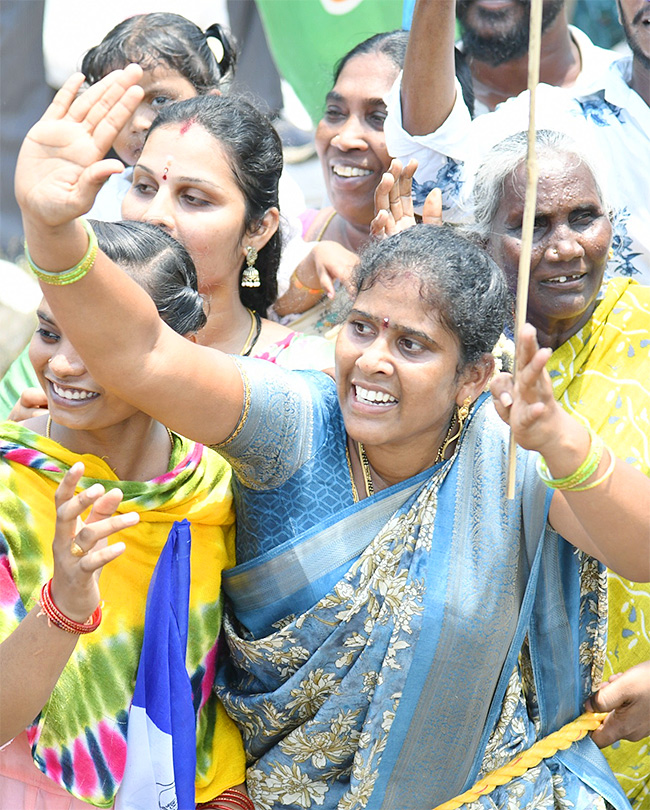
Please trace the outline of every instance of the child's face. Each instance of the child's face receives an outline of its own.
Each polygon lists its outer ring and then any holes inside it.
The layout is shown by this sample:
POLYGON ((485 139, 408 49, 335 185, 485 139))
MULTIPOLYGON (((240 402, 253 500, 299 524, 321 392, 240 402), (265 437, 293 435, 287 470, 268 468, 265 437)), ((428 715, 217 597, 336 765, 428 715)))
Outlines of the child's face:
POLYGON ((144 96, 141 102, 127 123, 119 133, 114 142, 113 149, 121 160, 128 166, 134 165, 140 155, 146 134, 159 110, 167 104, 196 96, 197 92, 192 83, 176 71, 161 64, 153 68, 145 69, 139 84, 144 89, 144 96))

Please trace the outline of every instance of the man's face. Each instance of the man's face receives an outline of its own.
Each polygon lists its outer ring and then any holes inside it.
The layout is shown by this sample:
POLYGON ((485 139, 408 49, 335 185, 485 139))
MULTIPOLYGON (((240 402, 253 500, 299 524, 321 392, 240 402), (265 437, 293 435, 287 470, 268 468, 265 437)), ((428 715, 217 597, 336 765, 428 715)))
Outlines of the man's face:
POLYGON ((646 0, 618 0, 619 14, 620 20, 623 27, 628 44, 633 53, 635 58, 646 70, 650 70, 650 3, 646 0))
MULTIPOLYGON (((530 0, 457 0, 457 17, 463 27, 463 49, 467 55, 494 66, 500 65, 523 56, 528 50, 529 31, 530 0)), ((543 5, 542 32, 546 30, 554 21, 564 6, 564 0, 544 0, 543 5)))

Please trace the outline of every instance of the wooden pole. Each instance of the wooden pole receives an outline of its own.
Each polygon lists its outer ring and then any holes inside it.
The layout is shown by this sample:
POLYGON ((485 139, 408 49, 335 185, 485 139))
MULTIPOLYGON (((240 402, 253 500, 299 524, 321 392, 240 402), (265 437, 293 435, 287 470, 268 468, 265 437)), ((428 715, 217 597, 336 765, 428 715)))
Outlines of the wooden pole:
MULTIPOLYGON (((519 334, 526 320, 531 255, 537 192, 538 170, 535 147, 536 134, 535 113, 536 87, 539 81, 539 73, 541 40, 542 0, 531 0, 530 13, 530 30, 528 64, 529 117, 526 167, 527 177, 522 227, 521 250, 518 268, 518 275, 515 314, 514 337, 517 345, 519 334)), ((506 490, 508 499, 513 499, 515 494, 516 444, 511 430, 509 445, 506 490)), ((515 348, 515 355, 513 375, 517 374, 517 352, 515 348)))

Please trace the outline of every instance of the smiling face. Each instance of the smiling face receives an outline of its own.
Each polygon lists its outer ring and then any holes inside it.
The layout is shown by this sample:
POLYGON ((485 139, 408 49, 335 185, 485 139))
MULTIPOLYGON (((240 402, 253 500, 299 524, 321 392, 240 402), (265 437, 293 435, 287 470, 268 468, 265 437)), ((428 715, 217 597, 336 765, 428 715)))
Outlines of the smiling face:
POLYGON ((341 72, 332 91, 327 96, 325 113, 317 128, 315 139, 317 151, 320 158, 329 199, 336 210, 345 220, 358 226, 368 227, 374 216, 374 191, 383 173, 388 169, 390 161, 383 132, 386 109, 383 98, 389 91, 398 73, 396 65, 384 54, 363 54, 350 59, 341 72))
MULTIPOLYGON (((586 165, 578 163, 576 157, 561 155, 546 156, 540 162, 531 264, 527 318, 538 330, 541 345, 556 348, 586 323, 594 309, 605 270, 612 233, 612 228, 603 208, 592 173, 586 165)), ((503 197, 493 220, 488 246, 490 253, 505 272, 511 291, 516 291, 526 179, 525 165, 521 164, 506 180, 503 197)))
POLYGON ((347 432, 354 439, 364 444, 369 453, 378 448, 388 449, 402 459, 425 459, 423 469, 432 464, 449 427, 454 405, 461 404, 468 395, 474 400, 481 391, 471 376, 471 366, 459 373, 460 354, 458 339, 444 328, 420 295, 420 281, 411 274, 403 274, 399 280, 385 283, 378 279, 370 289, 360 292, 338 338, 336 349, 336 376, 338 395, 347 432))
POLYGON ((155 129, 147 141, 140 159, 135 167, 132 186, 123 201, 122 214, 124 218, 149 222, 160 226, 183 244, 196 264, 199 291, 208 295, 216 286, 238 289, 239 275, 245 256, 245 246, 250 244, 260 250, 273 233, 245 235, 246 204, 244 196, 236 182, 231 169, 229 156, 217 140, 201 126, 196 124, 170 124, 155 129))
POLYGON ((144 91, 144 97, 127 123, 118 134, 113 144, 113 149, 122 161, 129 166, 134 165, 141 154, 146 134, 160 109, 170 103, 194 97, 198 94, 195 88, 181 73, 162 65, 144 70, 142 78, 138 84, 144 91))
POLYGON ((43 299, 37 312, 38 327, 30 343, 29 356, 40 383, 47 396, 49 414, 54 422, 75 430, 97 430, 115 425, 141 412, 136 408, 108 392, 91 377, 79 355, 57 325, 50 308, 43 299))

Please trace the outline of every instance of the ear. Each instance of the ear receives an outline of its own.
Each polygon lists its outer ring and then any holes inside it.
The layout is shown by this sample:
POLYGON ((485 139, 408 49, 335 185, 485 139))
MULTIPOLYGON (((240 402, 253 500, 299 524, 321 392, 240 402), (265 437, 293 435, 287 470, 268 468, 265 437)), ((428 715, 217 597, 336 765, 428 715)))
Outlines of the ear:
POLYGON ((253 246, 259 251, 265 246, 275 233, 279 226, 279 212, 276 207, 272 207, 267 211, 254 229, 245 234, 242 246, 245 254, 245 248, 249 245, 253 246))
POLYGON ((207 95, 213 95, 220 96, 222 95, 222 91, 217 88, 213 88, 208 91, 207 95))
POLYGON ((492 354, 486 353, 476 361, 466 367, 461 374, 460 385, 456 397, 456 402, 458 406, 462 405, 465 399, 470 398, 472 403, 487 389, 495 367, 495 360, 492 354))

